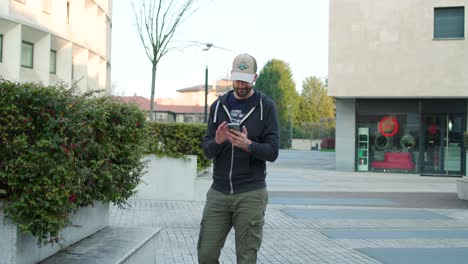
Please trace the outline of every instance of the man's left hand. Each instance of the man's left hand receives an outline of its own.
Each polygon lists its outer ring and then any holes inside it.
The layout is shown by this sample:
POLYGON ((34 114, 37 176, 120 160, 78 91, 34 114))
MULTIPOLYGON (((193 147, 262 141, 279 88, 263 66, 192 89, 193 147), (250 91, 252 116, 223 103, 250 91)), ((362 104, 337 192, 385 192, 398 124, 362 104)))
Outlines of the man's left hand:
POLYGON ((247 137, 248 133, 247 129, 244 125, 243 127, 243 131, 241 132, 238 131, 233 129, 230 129, 227 134, 228 136, 228 140, 235 146, 246 151, 248 151, 248 146, 253 142, 247 137))

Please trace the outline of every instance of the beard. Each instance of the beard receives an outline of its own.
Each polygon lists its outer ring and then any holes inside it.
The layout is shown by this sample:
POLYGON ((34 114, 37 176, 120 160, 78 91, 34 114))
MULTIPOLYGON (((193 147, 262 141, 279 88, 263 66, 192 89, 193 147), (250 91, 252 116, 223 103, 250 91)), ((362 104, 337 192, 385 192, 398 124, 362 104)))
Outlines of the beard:
POLYGON ((234 87, 234 91, 238 98, 239 99, 245 99, 249 97, 251 90, 252 92, 252 87, 244 88, 238 88, 234 87))

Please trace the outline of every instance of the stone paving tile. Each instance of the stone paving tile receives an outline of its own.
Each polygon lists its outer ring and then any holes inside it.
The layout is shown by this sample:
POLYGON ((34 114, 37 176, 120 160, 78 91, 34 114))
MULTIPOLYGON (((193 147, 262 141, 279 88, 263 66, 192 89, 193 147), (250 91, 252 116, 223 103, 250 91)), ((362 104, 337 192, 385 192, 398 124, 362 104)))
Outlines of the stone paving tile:
MULTIPOLYGON (((452 218, 447 219, 415 220, 406 220, 384 219, 378 220, 368 219, 364 220, 342 219, 302 219, 290 217, 280 210, 287 208, 328 208, 332 210, 339 210, 341 206, 307 206, 269 205, 267 209, 264 236, 264 241, 260 250, 258 263, 312 263, 375 264, 379 262, 353 249, 356 248, 377 248, 381 247, 400 248, 412 248, 423 247, 427 248, 468 247, 468 239, 397 239, 389 240, 377 239, 373 240, 353 239, 331 239, 319 233, 317 229, 357 229, 361 228, 402 229, 410 228, 415 229, 468 228, 468 213, 463 210, 441 209, 426 209, 452 218)), ((115 226, 158 226, 162 227, 161 235, 162 255, 160 255, 157 263, 170 264, 197 263, 196 245, 198 237, 198 229, 204 202, 142 200, 129 200, 130 208, 122 210, 116 207, 111 207, 110 225, 115 226)), ((220 263, 235 263, 235 246, 233 232, 230 232, 220 258, 220 263)), ((391 208, 375 208, 375 210, 391 210, 391 208)), ((362 208, 346 206, 342 208, 362 208)))
MULTIPOLYGON (((275 163, 269 164, 267 183, 271 192, 288 197, 357 197, 398 198, 397 208, 409 207, 425 210, 450 217, 446 219, 412 220, 390 219, 302 219, 289 216, 282 211, 286 208, 339 210, 343 208, 350 209, 369 209, 369 206, 311 205, 291 205, 269 204, 267 209, 263 243, 258 255, 258 263, 263 264, 315 263, 326 264, 380 264, 376 260, 354 249, 359 248, 437 248, 468 247, 468 240, 443 238, 431 239, 331 239, 321 234, 319 229, 468 229, 468 210, 461 210, 461 206, 453 207, 453 197, 440 195, 436 197, 431 194, 434 190, 452 194, 455 190, 455 180, 435 177, 421 177, 417 175, 340 172, 334 170, 334 153, 280 151, 280 157, 275 163), (427 209, 424 205, 434 208, 454 208, 452 209, 427 209), (372 194, 366 193, 372 189, 372 194)), ((196 247, 199 228, 204 202, 141 200, 128 200, 131 207, 124 210, 111 206, 110 225, 128 227, 136 226, 161 227, 159 255, 156 264, 173 264, 197 263, 196 247)), ((234 235, 231 231, 220 256, 220 263, 231 264, 236 263, 234 235)), ((200 181, 200 198, 204 195, 211 179, 207 178, 200 181)), ((392 210, 383 206, 370 205, 372 210, 392 210)))
POLYGON ((439 248, 462 247, 468 247, 468 239, 450 239, 444 238, 442 239, 439 238, 435 239, 377 239, 367 240, 339 239, 335 239, 337 243, 347 246, 351 248, 416 248, 439 248))

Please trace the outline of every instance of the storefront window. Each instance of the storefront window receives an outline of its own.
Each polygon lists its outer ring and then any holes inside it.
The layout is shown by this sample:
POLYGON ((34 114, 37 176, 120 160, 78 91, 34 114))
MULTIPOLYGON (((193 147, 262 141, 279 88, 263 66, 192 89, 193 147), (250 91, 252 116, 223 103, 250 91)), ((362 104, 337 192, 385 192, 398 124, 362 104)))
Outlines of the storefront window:
POLYGON ((356 105, 356 150, 355 159, 357 171, 403 172, 414 173, 421 173, 421 175, 464 175, 466 155, 463 145, 462 135, 466 127, 466 114, 467 100, 417 100, 409 99, 405 100, 391 99, 378 100, 372 99, 358 99, 356 105))
MULTIPOLYGON (((397 172, 415 172, 418 167, 419 154, 418 150, 419 138, 419 113, 397 113, 393 112, 381 113, 358 113, 357 118, 357 125, 358 129, 367 128, 369 133, 368 152, 368 169, 372 171, 397 172)), ((360 162, 359 157, 357 157, 357 165, 360 162)))

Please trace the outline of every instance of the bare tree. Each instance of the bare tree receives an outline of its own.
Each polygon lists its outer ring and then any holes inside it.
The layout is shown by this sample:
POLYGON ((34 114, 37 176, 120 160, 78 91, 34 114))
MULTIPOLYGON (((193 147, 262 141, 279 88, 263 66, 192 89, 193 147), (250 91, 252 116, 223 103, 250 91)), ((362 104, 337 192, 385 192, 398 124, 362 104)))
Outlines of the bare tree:
POLYGON ((184 20, 196 11, 195 4, 198 0, 132 0, 132 6, 138 34, 143 45, 147 56, 152 64, 151 98, 150 107, 150 120, 154 121, 153 113, 154 107, 155 87, 157 67, 161 58, 169 52, 177 48, 171 45, 173 37, 179 27, 184 20))

